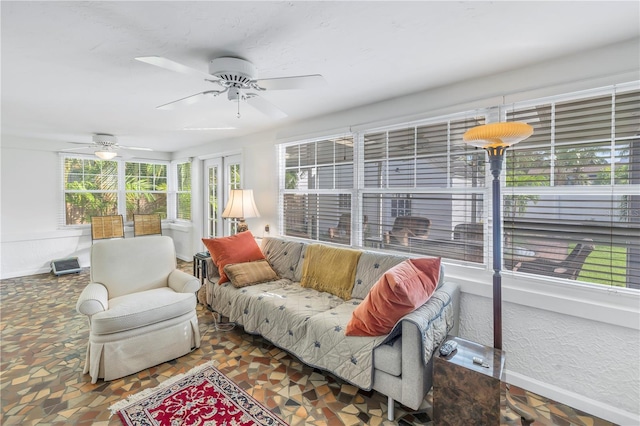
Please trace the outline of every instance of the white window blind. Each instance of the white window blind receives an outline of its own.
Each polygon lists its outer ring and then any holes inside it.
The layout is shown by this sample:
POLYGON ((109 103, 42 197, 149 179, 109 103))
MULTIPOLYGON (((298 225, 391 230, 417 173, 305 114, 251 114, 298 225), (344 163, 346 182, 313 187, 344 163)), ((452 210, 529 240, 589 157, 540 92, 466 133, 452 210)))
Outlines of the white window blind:
POLYGON ((363 156, 364 184, 360 191, 362 195, 362 210, 365 222, 363 245, 416 254, 432 255, 478 263, 484 263, 484 204, 486 192, 484 151, 469 146, 462 141, 462 134, 469 128, 484 122, 484 116, 474 112, 466 114, 467 118, 451 117, 424 124, 363 133, 363 156))
POLYGON ((640 289, 640 90, 611 90, 604 93, 563 99, 523 106, 515 105, 507 114, 508 121, 524 121, 534 126, 534 136, 507 151, 506 186, 504 193, 505 267, 516 272, 640 289))
POLYGON ((635 82, 627 85, 479 110, 386 128, 366 130, 354 135, 348 144, 340 144, 334 139, 307 141, 280 146, 284 235, 321 240, 330 239, 331 227, 342 229, 351 224, 342 243, 415 254, 441 256, 445 259, 491 265, 489 211, 491 179, 486 166, 486 152, 463 143, 462 136, 468 129, 485 123, 485 118, 496 110, 505 111, 499 119, 526 122, 534 126, 534 135, 507 150, 502 184, 504 269, 514 273, 640 289, 640 90, 635 82))
POLYGON ((354 187, 354 141, 352 136, 301 142, 280 147, 281 164, 284 164, 283 175, 282 197, 283 231, 284 235, 345 244, 351 244, 351 227, 352 191, 354 187))

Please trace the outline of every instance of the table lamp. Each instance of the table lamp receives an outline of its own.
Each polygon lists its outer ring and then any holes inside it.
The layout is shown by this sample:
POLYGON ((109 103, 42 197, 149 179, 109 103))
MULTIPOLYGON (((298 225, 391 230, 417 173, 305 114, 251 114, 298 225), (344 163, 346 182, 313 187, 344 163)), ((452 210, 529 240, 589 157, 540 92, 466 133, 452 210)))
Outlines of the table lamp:
POLYGON ((222 214, 223 219, 224 218, 236 219, 238 221, 237 226, 237 232, 243 232, 248 230, 248 227, 244 220, 245 218, 261 217, 255 204, 252 190, 242 189, 232 189, 230 193, 229 199, 222 214))

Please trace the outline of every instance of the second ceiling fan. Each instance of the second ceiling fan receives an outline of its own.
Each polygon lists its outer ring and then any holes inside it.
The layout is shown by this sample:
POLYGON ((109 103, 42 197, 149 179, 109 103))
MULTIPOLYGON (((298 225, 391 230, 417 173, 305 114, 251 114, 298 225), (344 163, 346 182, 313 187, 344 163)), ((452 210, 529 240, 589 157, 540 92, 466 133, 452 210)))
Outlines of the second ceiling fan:
POLYGON ((245 101, 262 113, 272 118, 279 119, 288 115, 260 96, 260 92, 272 90, 308 89, 322 86, 326 84, 325 80, 320 74, 263 79, 255 79, 256 67, 250 62, 241 58, 231 57, 222 57, 210 60, 208 73, 198 70, 160 56, 135 57, 136 60, 173 71, 202 78, 206 81, 216 84, 219 88, 201 92, 158 106, 157 109, 170 109, 195 103, 208 96, 218 96, 226 93, 228 100, 238 102, 238 117, 240 117, 240 101, 245 101))

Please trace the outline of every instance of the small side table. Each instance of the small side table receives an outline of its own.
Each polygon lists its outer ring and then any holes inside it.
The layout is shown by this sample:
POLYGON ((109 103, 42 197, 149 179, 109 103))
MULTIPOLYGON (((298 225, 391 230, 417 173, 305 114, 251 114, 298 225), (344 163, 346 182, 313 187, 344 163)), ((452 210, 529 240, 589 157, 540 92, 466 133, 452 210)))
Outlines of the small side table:
POLYGON ((500 407, 501 385, 503 378, 505 363, 505 352, 457 337, 447 336, 446 340, 455 340, 458 345, 457 350, 445 358, 437 350, 434 356, 433 385, 433 419, 435 425, 500 425, 500 407), (474 357, 482 358, 488 367, 472 363, 474 357))
POLYGON ((199 252, 194 255, 193 260, 193 275, 201 280, 201 285, 204 285, 204 281, 207 276, 207 259, 210 259, 210 255, 209 252, 199 252))

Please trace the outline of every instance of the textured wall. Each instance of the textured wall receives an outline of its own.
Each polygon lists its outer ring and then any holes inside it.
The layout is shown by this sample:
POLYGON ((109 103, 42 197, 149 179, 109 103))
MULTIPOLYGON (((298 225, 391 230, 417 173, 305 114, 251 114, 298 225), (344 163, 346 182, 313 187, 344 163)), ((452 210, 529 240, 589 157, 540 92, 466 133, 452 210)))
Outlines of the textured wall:
MULTIPOLYGON (((636 330, 511 303, 503 303, 503 349, 507 352, 506 359, 507 370, 512 371, 632 413, 640 414, 640 386, 640 333, 636 330)), ((460 337, 492 346, 493 339, 492 318, 492 307, 490 299, 463 292, 461 302, 460 337)))

